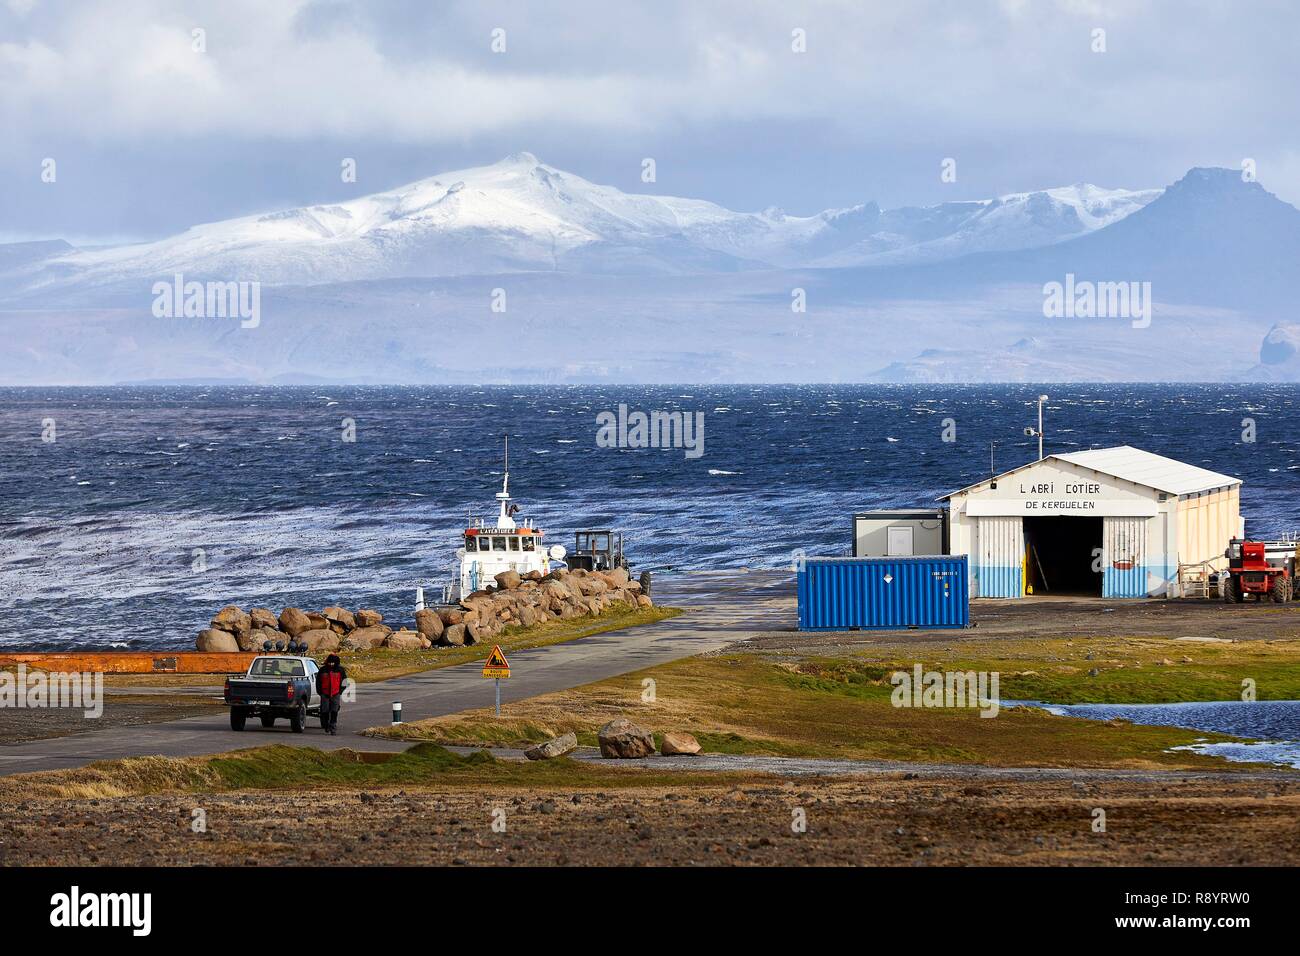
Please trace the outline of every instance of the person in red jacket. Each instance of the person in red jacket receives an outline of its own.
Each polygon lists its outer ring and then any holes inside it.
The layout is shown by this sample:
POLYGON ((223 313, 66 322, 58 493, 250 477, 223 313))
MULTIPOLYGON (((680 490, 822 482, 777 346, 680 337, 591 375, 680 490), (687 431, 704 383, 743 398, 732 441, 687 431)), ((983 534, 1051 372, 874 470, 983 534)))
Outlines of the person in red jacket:
POLYGON ((343 692, 348 680, 346 671, 341 665, 340 657, 332 653, 327 658, 321 670, 317 673, 316 684, 317 691, 321 698, 320 715, 322 728, 331 735, 336 734, 337 723, 343 692))

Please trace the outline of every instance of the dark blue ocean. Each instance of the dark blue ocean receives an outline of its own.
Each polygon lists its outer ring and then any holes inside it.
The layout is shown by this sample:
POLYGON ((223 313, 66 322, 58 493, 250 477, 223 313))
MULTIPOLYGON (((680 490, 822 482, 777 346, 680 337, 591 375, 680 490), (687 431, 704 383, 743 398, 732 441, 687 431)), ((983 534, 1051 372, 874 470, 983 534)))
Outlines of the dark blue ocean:
POLYGON ((1190 386, 693 386, 382 387, 163 387, 0 389, 0 644, 48 648, 72 646, 190 647, 195 634, 222 604, 372 607, 408 621, 415 587, 445 580, 466 518, 491 517, 500 481, 503 434, 511 435, 511 492, 554 542, 571 546, 573 529, 600 525, 624 529, 637 570, 788 566, 793 548, 816 554, 849 553, 852 513, 865 508, 932 505, 937 496, 988 475, 991 440, 999 471, 1035 458, 1037 445, 1021 433, 1035 418, 1035 396, 1048 392, 1047 452, 1126 443, 1244 478, 1243 507, 1251 534, 1271 535, 1300 528, 1300 387, 1292 385, 1190 386), (597 448, 597 415, 622 403, 632 410, 704 412, 704 451, 697 459, 675 450, 597 448), (1254 419, 1257 441, 1242 442, 1244 418, 1254 419), (955 420, 956 442, 943 442, 944 418, 955 420), (343 442, 344 418, 355 421, 356 442, 343 442), (41 440, 47 418, 53 420, 53 442, 41 440))

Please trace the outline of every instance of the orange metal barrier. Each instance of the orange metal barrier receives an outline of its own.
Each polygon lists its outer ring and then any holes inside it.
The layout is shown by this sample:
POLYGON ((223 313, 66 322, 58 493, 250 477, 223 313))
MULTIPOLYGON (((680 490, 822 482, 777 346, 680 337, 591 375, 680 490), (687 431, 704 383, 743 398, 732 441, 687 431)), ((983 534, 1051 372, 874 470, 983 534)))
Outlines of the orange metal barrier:
POLYGON ((129 673, 188 674, 220 674, 244 672, 257 654, 252 652, 150 651, 102 651, 24 652, 8 653, 0 650, 0 667, 15 666, 20 663, 46 671, 121 674, 129 673))

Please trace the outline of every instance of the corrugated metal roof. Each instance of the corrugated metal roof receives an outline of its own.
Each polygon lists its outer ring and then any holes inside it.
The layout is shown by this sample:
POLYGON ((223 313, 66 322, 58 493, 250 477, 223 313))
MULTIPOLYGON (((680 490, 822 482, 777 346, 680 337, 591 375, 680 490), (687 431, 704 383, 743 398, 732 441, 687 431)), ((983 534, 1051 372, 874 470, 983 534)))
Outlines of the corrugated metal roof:
POLYGON ((1111 448, 1097 449, 1049 456, 1111 476, 1172 494, 1183 495, 1242 483, 1239 479, 1125 445, 1111 448))
MULTIPOLYGON (((1107 448, 1045 456, 1044 461, 1058 459, 1114 477, 1175 495, 1191 494, 1216 488, 1242 484, 1241 479, 1225 475, 1126 445, 1107 448)), ((944 500, 987 483, 991 479, 985 479, 943 496, 938 500, 944 500)), ((1000 479, 1039 463, 1030 462, 996 476, 1000 479)))

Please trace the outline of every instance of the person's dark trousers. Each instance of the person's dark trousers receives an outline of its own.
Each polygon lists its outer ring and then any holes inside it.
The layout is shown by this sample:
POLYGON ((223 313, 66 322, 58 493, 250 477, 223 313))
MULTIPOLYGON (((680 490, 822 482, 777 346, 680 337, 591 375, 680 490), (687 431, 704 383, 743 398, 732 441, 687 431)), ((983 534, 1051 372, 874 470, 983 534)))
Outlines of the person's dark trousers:
POLYGON ((338 716, 341 702, 339 696, 333 696, 329 697, 322 697, 321 704, 321 712, 323 729, 334 731, 337 725, 338 716))

